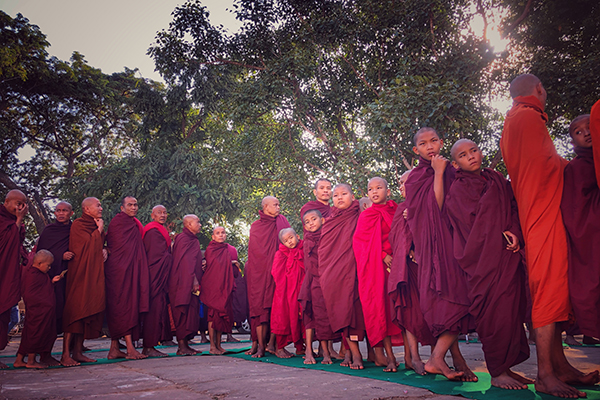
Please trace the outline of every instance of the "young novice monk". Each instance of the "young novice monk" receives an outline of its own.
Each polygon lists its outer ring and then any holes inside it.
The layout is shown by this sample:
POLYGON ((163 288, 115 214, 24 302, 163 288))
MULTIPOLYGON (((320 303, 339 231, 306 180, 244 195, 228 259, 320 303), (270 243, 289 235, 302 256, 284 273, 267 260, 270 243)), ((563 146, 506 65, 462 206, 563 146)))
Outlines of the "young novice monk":
POLYGON ((474 322, 469 313, 470 301, 468 297, 466 276, 457 263, 452 254, 452 237, 447 224, 447 217, 442 210, 445 195, 454 180, 455 169, 439 154, 443 143, 436 131, 432 128, 426 127, 420 129, 414 136, 414 152, 420 156, 418 166, 413 169, 406 183, 407 220, 412 233, 415 247, 415 260, 419 267, 419 291, 421 308, 425 319, 432 333, 437 339, 434 349, 424 368, 429 373, 442 374, 452 380, 477 381, 477 377, 468 367, 459 350, 457 339, 459 332, 467 333, 474 329, 474 322), (445 361, 445 354, 449 348, 453 357, 454 371, 449 368, 445 361))
POLYGON ((491 376, 491 385, 505 389, 526 389, 533 381, 512 372, 510 368, 529 358, 529 347, 524 328, 526 307, 524 266, 519 251, 522 240, 517 207, 509 182, 497 171, 481 167, 482 153, 472 140, 460 139, 453 146, 451 152, 454 166, 458 169, 455 180, 446 197, 445 204, 453 231, 454 256, 467 275, 469 297, 471 301, 470 312, 475 319, 476 329, 482 344, 487 367, 491 376))
POLYGON ((363 211, 359 217, 353 239, 353 247, 357 265, 357 274, 359 294, 363 310, 368 341, 374 349, 377 365, 385 367, 384 372, 397 372, 397 363, 393 353, 391 336, 401 337, 402 332, 398 326, 393 324, 391 318, 391 301, 387 293, 387 285, 392 259, 392 250, 389 239, 392 222, 397 206, 393 200, 389 200, 390 192, 387 181, 379 177, 374 177, 368 183, 368 196, 373 205, 363 211), (382 353, 385 347, 386 356, 382 353))
POLYGON ((363 369, 363 361, 357 342, 364 339, 365 328, 362 309, 358 293, 358 286, 356 268, 356 261, 352 246, 352 240, 360 212, 358 203, 355 199, 351 187, 347 184, 337 184, 333 191, 333 203, 334 209, 331 216, 323 225, 321 239, 318 254, 319 263, 318 270, 330 324, 334 332, 342 331, 343 341, 350 350, 341 365, 349 366, 353 369, 363 369))
POLYGON ((297 356, 304 354, 303 341, 303 328, 300 307, 298 300, 299 292, 305 276, 303 243, 292 227, 280 230, 278 237, 281 243, 277 252, 274 257, 272 268, 272 273, 275 284, 275 288, 271 313, 271 330, 276 336, 276 355, 280 358, 289 358, 293 355, 284 348, 291 342, 295 344, 297 356))
MULTIPOLYGON (((597 127, 593 134, 590 129, 590 115, 580 115, 570 123, 569 131, 576 156, 565 168, 564 175, 564 186, 561 207, 564 224, 568 233, 569 245, 569 279, 570 297, 573 311, 581 332, 584 336, 583 340, 584 344, 592 344, 596 342, 594 338, 600 338, 600 246, 600 191, 595 171, 595 165, 600 165, 600 161, 595 157, 592 145, 600 147, 600 133, 597 127)), ((600 112, 600 102, 594 106, 593 111, 600 112)))
POLYGON ((32 265, 26 268, 23 274, 22 287, 22 294, 27 313, 21 341, 14 364, 14 368, 47 368, 48 365, 36 362, 36 354, 51 353, 56 337, 56 330, 55 307, 56 301, 52 283, 60 281, 61 276, 56 276, 51 280, 48 274, 50 267, 54 260, 52 253, 47 250, 40 250, 35 254, 32 265), (23 361, 27 355, 27 364, 23 361))

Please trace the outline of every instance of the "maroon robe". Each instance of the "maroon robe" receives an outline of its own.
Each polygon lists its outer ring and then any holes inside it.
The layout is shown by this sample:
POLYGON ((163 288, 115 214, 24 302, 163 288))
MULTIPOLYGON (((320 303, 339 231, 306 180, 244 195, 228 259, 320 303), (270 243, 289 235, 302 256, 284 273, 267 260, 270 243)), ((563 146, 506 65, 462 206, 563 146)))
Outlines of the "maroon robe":
POLYGON ((208 245, 205 252, 206 264, 206 268, 202 276, 200 301, 208 307, 208 321, 213 323, 213 329, 225 333, 232 333, 233 321, 232 295, 234 287, 234 277, 230 247, 227 243, 219 243, 213 240, 208 245))
POLYGON ((148 312, 150 299, 149 274, 145 248, 142 238, 143 227, 135 217, 131 217, 121 211, 110 221, 106 237, 107 248, 110 253, 105 264, 106 300, 106 315, 111 338, 115 340, 126 335, 132 335, 132 340, 139 340, 141 332, 141 322, 142 314, 148 312))
MULTIPOLYGON (((434 172, 430 161, 421 157, 418 166, 413 169, 406 182, 406 203, 408 211, 408 223, 413 236, 415 251, 415 260, 419 267, 419 290, 421 309, 432 334, 436 337, 446 331, 456 334, 470 332, 474 327, 474 322, 469 313, 469 302, 466 276, 454 258, 452 251, 452 237, 445 212, 441 212, 436 200, 433 186, 434 180, 434 172)), ((444 192, 446 195, 454 179, 455 169, 449 163, 444 173, 444 192)))
POLYGON ((74 253, 74 257, 69 261, 66 277, 66 287, 65 306, 63 314, 63 326, 64 332, 84 335, 84 339, 92 339, 100 337, 102 333, 103 313, 106 307, 105 292, 105 277, 104 272, 103 249, 105 234, 98 230, 94 218, 84 213, 81 218, 76 219, 72 224, 69 239, 69 249, 74 253))
POLYGON ((247 282, 249 309, 251 319, 252 329, 255 330, 258 324, 269 322, 270 314, 275 286, 271 271, 273 260, 279 244, 278 234, 282 229, 290 227, 289 223, 283 215, 279 215, 276 217, 267 216, 262 210, 259 212, 260 218, 251 224, 248 247, 248 259, 245 270, 247 282))
POLYGON ((352 246, 352 240, 360 212, 359 203, 355 200, 346 210, 334 209, 331 216, 326 221, 321 230, 321 239, 318 251, 319 262, 318 267, 319 276, 331 328, 334 332, 343 331, 346 336, 354 341, 364 339, 364 321, 362 309, 359 297, 356 267, 356 261, 352 246))
POLYGON ((171 253, 171 240, 165 227, 154 221, 144 226, 143 237, 143 242, 147 258, 149 273, 149 285, 150 295, 149 310, 145 317, 143 322, 142 335, 144 342, 144 347, 155 347, 161 342, 171 340, 173 338, 171 330, 168 309, 168 285, 169 277, 173 260, 171 253))
POLYGON ((575 147, 576 157, 565 167, 564 176, 565 180, 561 206, 563 220, 568 234, 569 244, 569 281, 570 297, 573 311, 581 332, 585 335, 600 338, 600 190, 596 180, 593 148, 585 148, 575 147))
POLYGON ((516 203, 509 183, 499 172, 485 168, 480 174, 458 171, 455 180, 446 197, 445 206, 452 226, 454 254, 460 266, 466 273, 468 280, 468 293, 471 303, 470 312, 475 319, 476 329, 481 340, 487 367, 492 377, 498 376, 513 366, 525 361, 529 356, 529 347, 524 328, 526 305, 524 268, 521 254, 506 249, 507 243, 502 233, 508 231, 514 233, 523 244, 516 203))
POLYGON ((317 210, 321 212, 323 218, 326 218, 330 216, 332 212, 332 207, 328 205, 322 203, 316 200, 313 200, 308 202, 302 207, 300 211, 300 216, 302 220, 305 213, 310 210, 317 210))
POLYGON ((21 297, 21 257, 24 252, 22 245, 25 237, 25 229, 23 225, 19 227, 16 224, 17 217, 9 212, 2 203, 0 205, 0 350, 4 349, 8 342, 8 324, 10 320, 10 309, 18 303, 21 297))
MULTIPOLYGON (((48 273, 50 279, 62 273, 63 271, 68 269, 68 260, 63 260, 64 253, 68 251, 70 231, 72 223, 73 222, 69 221, 65 224, 57 222, 47 225, 38 239, 37 246, 38 251, 44 249, 49 251, 54 255, 54 260, 48 273)), ((53 284, 56 302, 56 323, 57 333, 62 333, 63 329, 63 312, 65 301, 66 279, 62 279, 53 284)))
POLYGON ((392 321, 402 328, 413 334, 422 345, 435 345, 435 339, 426 323, 420 307, 419 294, 418 267, 410 257, 410 252, 413 246, 413 239, 407 222, 403 214, 406 209, 406 201, 399 204, 393 219, 389 238, 393 253, 392 265, 388 282, 388 293, 393 303, 392 321))
POLYGON ((18 353, 24 355, 32 353, 51 353, 56 337, 56 324, 55 307, 56 303, 53 286, 49 275, 41 271, 37 268, 30 265, 24 269, 22 277, 22 292, 26 310, 26 317, 18 353))
POLYGON ((192 294, 194 277, 200 282, 202 278, 202 254, 199 242, 196 236, 184 226, 182 233, 175 238, 173 249, 173 264, 169 281, 169 296, 176 333, 178 340, 191 339, 198 333, 199 321, 199 298, 192 294))

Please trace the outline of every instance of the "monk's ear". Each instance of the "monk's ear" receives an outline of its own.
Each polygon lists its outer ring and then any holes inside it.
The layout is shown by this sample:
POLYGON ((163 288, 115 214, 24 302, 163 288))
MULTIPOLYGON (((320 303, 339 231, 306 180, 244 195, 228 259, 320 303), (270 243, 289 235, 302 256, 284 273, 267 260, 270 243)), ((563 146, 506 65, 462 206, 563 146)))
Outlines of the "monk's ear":
POLYGON ((443 147, 444 143, 443 139, 440 138, 441 147, 443 147))
POLYGON ((452 162, 452 166, 457 170, 461 169, 460 168, 456 161, 453 160, 452 162))
POLYGON ((353 194, 352 196, 352 201, 356 200, 355 199, 355 197, 353 194))
POLYGON ((419 153, 416 146, 413 146, 413 152, 418 155, 419 155, 419 153))
POLYGON ((386 196, 389 198, 391 195, 391 190, 389 189, 387 189, 386 196))
POLYGON ((322 217, 321 220, 321 224, 324 224, 325 222, 325 218, 322 217))
POLYGON ((317 190, 315 189, 313 189, 313 194, 316 198, 317 194, 317 190))

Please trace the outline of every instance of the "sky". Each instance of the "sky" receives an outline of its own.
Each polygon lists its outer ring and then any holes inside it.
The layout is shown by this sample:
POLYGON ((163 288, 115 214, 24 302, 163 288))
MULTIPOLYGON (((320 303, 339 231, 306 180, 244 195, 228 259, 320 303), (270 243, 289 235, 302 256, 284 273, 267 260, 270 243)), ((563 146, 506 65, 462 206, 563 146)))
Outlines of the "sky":
MULTIPOLYGON (((17 0, 0 0, 0 9, 14 18, 19 12, 32 23, 38 26, 51 45, 48 52, 62 60, 69 60, 73 52, 77 51, 84 55, 90 65, 108 74, 123 71, 125 67, 139 69, 139 76, 162 81, 161 77, 154 70, 154 63, 146 53, 153 41, 157 32, 167 28, 172 19, 171 13, 179 5, 184 4, 183 0, 17 0)), ((216 25, 221 24, 232 32, 239 28, 240 24, 231 12, 233 0, 206 0, 201 2, 209 9, 211 22, 216 25)))

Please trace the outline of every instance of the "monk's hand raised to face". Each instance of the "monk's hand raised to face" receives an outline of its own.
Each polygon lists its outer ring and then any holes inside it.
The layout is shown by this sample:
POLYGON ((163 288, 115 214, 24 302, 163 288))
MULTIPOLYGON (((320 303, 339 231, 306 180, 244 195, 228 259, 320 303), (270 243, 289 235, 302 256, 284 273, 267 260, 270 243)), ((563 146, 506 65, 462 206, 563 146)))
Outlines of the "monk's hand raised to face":
POLYGON ((391 267, 392 263, 392 256, 388 254, 387 254, 383 260, 383 262, 387 265, 385 266, 391 267))
POLYGON ((104 262, 106 261, 108 257, 108 253, 107 249, 103 249, 102 252, 103 256, 103 260, 104 262))
POLYGON ((510 241, 506 248, 506 249, 511 251, 514 252, 518 252, 520 249, 520 245, 518 237, 516 235, 509 231, 505 231, 503 232, 505 236, 506 238, 507 236, 507 240, 510 239, 510 241))
POLYGON ((95 221, 96 224, 98 229, 102 234, 103 231, 104 223, 103 219, 99 218, 96 218, 95 221))
POLYGON ((26 203, 21 206, 22 207, 17 208, 16 213, 16 215, 17 219, 16 224, 20 226, 24 218, 27 214, 29 212, 28 210, 28 206, 26 203))
POLYGON ((442 173, 442 175, 446 168, 446 167, 449 162, 449 160, 438 154, 438 155, 433 156, 431 160, 431 165, 437 175, 437 173, 442 173))
POLYGON ((68 251, 64 253, 62 259, 65 260, 70 260, 74 257, 74 253, 69 251, 68 251))

